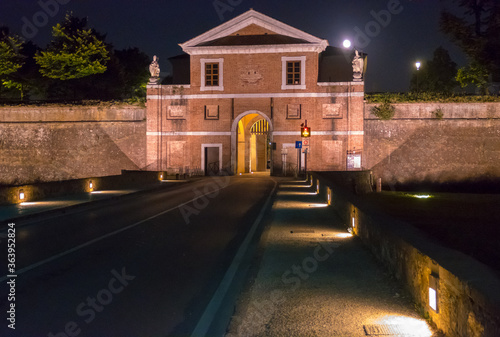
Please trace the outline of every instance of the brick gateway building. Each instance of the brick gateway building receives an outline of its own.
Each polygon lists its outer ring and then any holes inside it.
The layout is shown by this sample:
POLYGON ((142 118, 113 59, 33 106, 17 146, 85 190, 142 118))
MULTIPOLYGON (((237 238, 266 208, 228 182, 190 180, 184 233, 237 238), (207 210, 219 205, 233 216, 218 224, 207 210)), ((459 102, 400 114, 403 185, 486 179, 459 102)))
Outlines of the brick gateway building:
MULTIPOLYGON (((301 140, 300 128, 306 119, 311 132, 307 166, 308 170, 335 170, 360 169, 363 149, 363 113, 364 81, 353 81, 353 52, 327 46, 328 42, 252 10, 241 15, 180 45, 186 54, 171 58, 173 73, 170 85, 149 84, 147 94, 147 165, 150 170, 172 170, 183 172, 202 171, 207 174, 223 170, 233 173, 269 171, 273 174, 296 171, 299 162, 295 142, 301 140)), ((301 167, 304 168, 304 155, 301 150, 301 167)))

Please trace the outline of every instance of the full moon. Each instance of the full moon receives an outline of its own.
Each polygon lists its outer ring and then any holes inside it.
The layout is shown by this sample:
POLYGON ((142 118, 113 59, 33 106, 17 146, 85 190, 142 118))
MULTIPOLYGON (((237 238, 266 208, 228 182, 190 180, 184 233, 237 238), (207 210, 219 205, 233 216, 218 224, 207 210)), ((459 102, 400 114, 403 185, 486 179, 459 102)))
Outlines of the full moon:
POLYGON ((350 48, 351 46, 351 41, 346 39, 346 40, 343 41, 343 44, 344 48, 350 48))

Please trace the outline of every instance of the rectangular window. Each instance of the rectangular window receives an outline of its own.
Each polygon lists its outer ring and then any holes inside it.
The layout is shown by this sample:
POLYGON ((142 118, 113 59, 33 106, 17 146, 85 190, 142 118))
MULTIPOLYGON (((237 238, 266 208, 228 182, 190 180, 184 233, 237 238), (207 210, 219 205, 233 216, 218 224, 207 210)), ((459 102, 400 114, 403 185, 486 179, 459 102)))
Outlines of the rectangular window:
POLYGON ((205 86, 219 86, 219 64, 217 63, 205 63, 205 86))
POLYGON ((301 61, 288 61, 287 64, 287 85, 300 85, 301 83, 301 61))
POLYGON ((306 56, 300 56, 286 57, 281 57, 282 65, 282 79, 281 90, 302 90, 306 89, 306 56))

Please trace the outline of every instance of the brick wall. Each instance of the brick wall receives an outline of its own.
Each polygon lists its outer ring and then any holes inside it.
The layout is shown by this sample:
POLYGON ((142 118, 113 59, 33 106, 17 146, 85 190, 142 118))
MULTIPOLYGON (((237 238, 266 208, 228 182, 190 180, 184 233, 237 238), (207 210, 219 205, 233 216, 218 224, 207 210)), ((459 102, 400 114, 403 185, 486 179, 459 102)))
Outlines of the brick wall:
POLYGON ((364 142, 365 154, 363 166, 374 171, 374 177, 381 177, 385 183, 394 184, 400 183, 404 184, 428 182, 432 183, 455 182, 496 178, 500 177, 500 103, 469 103, 465 104, 451 103, 440 104, 436 103, 416 103, 414 104, 394 104, 396 111, 393 120, 383 121, 378 119, 370 113, 373 104, 366 104, 364 125, 365 137, 364 142), (442 119, 435 117, 439 108, 442 113, 442 119))
POLYGON ((146 132, 145 109, 132 106, 117 106, 111 107, 95 106, 83 107, 58 106, 36 107, 24 106, 26 107, 0 107, 0 184, 23 184, 37 182, 52 181, 118 174, 124 169, 142 169, 145 164, 145 136, 146 132))
POLYGON ((267 97, 240 97, 245 91, 233 94, 230 86, 226 87, 231 80, 224 79, 224 95, 235 96, 235 98, 191 98, 195 95, 209 95, 217 93, 199 91, 199 78, 197 86, 150 86, 148 90, 147 155, 148 168, 158 170, 180 166, 192 169, 200 168, 201 158, 201 145, 210 143, 223 144, 224 160, 223 166, 233 171, 236 161, 231 159, 232 142, 236 143, 236 139, 231 140, 231 132, 235 132, 234 124, 247 113, 253 112, 269 119, 273 133, 273 141, 277 143, 277 150, 273 152, 274 168, 280 171, 282 166, 281 148, 300 139, 300 125, 306 120, 313 131, 311 139, 311 152, 308 159, 308 168, 318 170, 341 170, 346 168, 347 151, 363 152, 363 84, 342 83, 320 86, 315 82, 298 93, 328 95, 332 97, 279 97, 280 93, 293 94, 298 92, 281 90, 281 69, 270 87, 265 83, 262 87, 256 86, 252 89, 254 94, 263 94, 267 97), (185 156, 186 160, 172 164, 169 160, 172 156, 169 152, 171 148, 168 142, 185 142, 184 149, 174 156, 185 156), (218 118, 212 118, 205 113, 211 106, 218 110, 218 118), (205 136, 185 133, 219 133, 219 136, 205 136), (278 97, 273 97, 268 93, 276 93, 278 97), (325 105, 332 107, 332 112, 325 105), (292 113, 293 108, 299 113, 292 113))

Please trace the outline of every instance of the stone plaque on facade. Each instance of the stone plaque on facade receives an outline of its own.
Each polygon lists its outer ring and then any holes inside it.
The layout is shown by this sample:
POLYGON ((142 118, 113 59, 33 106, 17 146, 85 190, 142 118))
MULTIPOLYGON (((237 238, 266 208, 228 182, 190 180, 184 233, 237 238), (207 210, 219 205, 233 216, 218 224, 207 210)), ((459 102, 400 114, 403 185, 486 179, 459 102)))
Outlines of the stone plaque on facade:
POLYGON ((342 104, 323 104, 322 112, 323 118, 342 118, 342 104))
POLYGON ((301 104, 288 104, 287 107, 287 119, 300 119, 301 117, 301 104))
POLYGON ((241 80, 243 84, 257 84, 263 77, 259 69, 255 67, 251 66, 246 66, 240 73, 240 80, 241 80))
POLYGON ((219 106, 217 105, 205 105, 205 119, 210 120, 218 120, 219 118, 219 106))
POLYGON ((342 141, 332 140, 323 140, 322 143, 322 157, 325 162, 325 164, 329 165, 340 166, 342 165, 342 141))
POLYGON ((171 106, 168 106, 167 118, 170 119, 184 119, 186 116, 187 106, 185 105, 175 105, 171 106))

